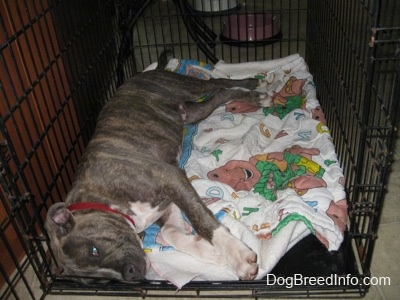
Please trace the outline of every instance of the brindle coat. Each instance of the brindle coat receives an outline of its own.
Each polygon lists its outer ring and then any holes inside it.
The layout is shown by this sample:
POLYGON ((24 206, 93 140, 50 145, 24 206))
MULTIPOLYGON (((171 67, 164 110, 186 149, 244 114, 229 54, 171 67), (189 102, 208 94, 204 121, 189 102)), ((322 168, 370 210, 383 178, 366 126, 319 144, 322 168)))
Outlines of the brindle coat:
MULTIPOLYGON (((235 98, 259 105, 259 93, 227 89, 236 86, 254 89, 259 83, 255 80, 235 81, 220 79, 206 81, 157 70, 136 75, 120 87, 114 97, 105 105, 100 114, 95 132, 78 166, 72 187, 64 202, 52 205, 48 211, 46 227, 61 275, 82 276, 129 281, 143 278, 149 266, 138 235, 155 221, 160 225, 163 238, 173 246, 202 260, 217 263, 227 263, 241 279, 254 279, 258 271, 256 254, 219 223, 204 205, 182 170, 177 167, 184 123, 196 122, 206 117, 219 105, 235 98), (71 212, 67 206, 80 202, 90 202, 101 203, 129 216, 135 221, 134 227, 121 214, 92 209, 71 212), (180 209, 185 213, 202 239, 184 233, 180 209), (204 103, 189 102, 206 94, 214 96, 204 103)), ((88 282, 86 278, 79 278, 84 282, 88 282)))

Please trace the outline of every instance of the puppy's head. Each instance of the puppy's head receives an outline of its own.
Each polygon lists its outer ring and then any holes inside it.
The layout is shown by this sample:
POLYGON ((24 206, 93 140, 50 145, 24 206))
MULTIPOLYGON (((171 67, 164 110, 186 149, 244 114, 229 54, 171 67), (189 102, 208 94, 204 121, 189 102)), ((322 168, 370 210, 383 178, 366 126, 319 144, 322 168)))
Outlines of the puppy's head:
POLYGON ((131 281, 143 279, 147 270, 147 261, 138 235, 121 215, 90 209, 72 213, 65 203, 56 203, 48 210, 45 226, 50 238, 50 243, 57 262, 57 273, 77 281, 87 283, 94 280, 110 280, 131 281))

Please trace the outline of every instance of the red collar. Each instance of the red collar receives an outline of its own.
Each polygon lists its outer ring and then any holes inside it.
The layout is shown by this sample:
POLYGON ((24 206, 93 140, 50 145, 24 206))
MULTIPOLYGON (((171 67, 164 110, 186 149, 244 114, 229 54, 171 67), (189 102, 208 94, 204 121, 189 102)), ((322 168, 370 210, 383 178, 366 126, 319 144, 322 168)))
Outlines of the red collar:
POLYGON ((105 211, 118 214, 122 216, 126 219, 135 227, 135 223, 133 219, 128 215, 120 212, 111 208, 107 205, 102 204, 93 202, 81 202, 79 203, 75 203, 67 207, 67 209, 71 211, 75 211, 93 209, 98 210, 105 211))

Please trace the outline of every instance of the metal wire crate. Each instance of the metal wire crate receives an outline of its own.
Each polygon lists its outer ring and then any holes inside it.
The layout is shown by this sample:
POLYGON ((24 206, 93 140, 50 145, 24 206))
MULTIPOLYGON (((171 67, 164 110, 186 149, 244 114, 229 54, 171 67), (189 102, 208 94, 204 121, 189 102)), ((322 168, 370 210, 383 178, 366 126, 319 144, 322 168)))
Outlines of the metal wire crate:
POLYGON ((196 1, 170 0, 105 1, 49 0, 17 0, 0 2, 0 167, 1 171, 0 208, 0 282, 2 286, 0 298, 40 298, 48 294, 117 295, 148 297, 233 297, 237 298, 300 297, 351 297, 364 295, 370 286, 360 283, 369 274, 394 143, 400 95, 400 31, 396 12, 400 5, 397 0, 339 1, 316 0, 242 1, 227 1, 228 6, 212 8, 215 0, 196 1), (272 285, 267 279, 251 282, 192 282, 176 295, 174 285, 164 282, 148 282, 96 284, 85 286, 59 278, 49 269, 53 258, 43 226, 47 209, 54 202, 62 201, 69 189, 76 166, 93 132, 100 109, 122 82, 155 61, 165 48, 173 49, 175 56, 213 63, 220 59, 233 62, 273 59, 296 53, 304 56, 314 77, 320 101, 326 114, 340 161, 347 179, 346 189, 350 203, 348 232, 340 253, 344 272, 360 279, 358 284, 347 282, 333 286, 303 286, 289 289, 284 286, 272 285), (222 37, 227 18, 240 12, 269 13, 278 21, 279 33, 270 38, 253 41, 226 41, 222 37), (34 273, 42 292, 38 293, 28 280, 27 269, 34 273))

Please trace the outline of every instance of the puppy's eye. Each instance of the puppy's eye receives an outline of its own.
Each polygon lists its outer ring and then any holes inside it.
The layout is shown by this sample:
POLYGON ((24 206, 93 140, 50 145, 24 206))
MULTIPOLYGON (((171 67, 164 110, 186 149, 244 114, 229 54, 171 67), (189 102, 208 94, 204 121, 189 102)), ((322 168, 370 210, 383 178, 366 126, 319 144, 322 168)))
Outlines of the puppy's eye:
POLYGON ((96 257, 100 256, 100 254, 98 248, 94 246, 92 246, 91 253, 92 256, 96 257))

